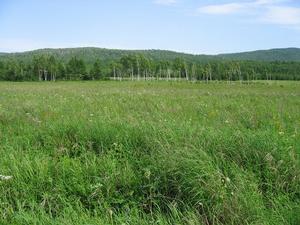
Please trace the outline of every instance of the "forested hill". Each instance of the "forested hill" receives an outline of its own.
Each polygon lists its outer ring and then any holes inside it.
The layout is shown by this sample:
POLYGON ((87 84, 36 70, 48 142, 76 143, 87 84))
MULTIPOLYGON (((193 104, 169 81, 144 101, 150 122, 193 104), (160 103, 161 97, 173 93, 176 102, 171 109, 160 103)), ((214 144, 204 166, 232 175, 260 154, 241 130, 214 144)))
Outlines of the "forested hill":
POLYGON ((278 49, 262 50, 247 52, 238 53, 226 54, 221 54, 217 56, 220 57, 224 59, 241 60, 263 61, 300 61, 300 48, 285 48, 283 49, 278 49))
POLYGON ((208 55, 195 55, 163 50, 125 50, 109 49, 89 47, 84 47, 82 48, 74 48, 52 49, 42 49, 31 51, 24 52, 20 53, 0 53, 0 60, 10 59, 14 59, 21 60, 25 62, 32 60, 34 56, 46 55, 53 56, 65 62, 69 61, 71 58, 75 56, 84 60, 88 64, 93 62, 98 59, 105 62, 119 59, 123 56, 131 54, 141 54, 148 58, 155 60, 173 60, 177 58, 182 58, 188 61, 193 62, 200 62, 198 61, 206 62, 212 60, 242 60, 265 61, 300 61, 300 48, 288 48, 280 49, 262 50, 249 52, 235 53, 230 54, 208 55))
POLYGON ((195 55, 176 52, 172 51, 162 50, 127 50, 111 49, 88 47, 82 47, 80 48, 73 48, 51 49, 42 49, 31 51, 24 52, 20 53, 0 53, 0 59, 14 59, 21 60, 25 62, 30 61, 36 56, 46 55, 53 56, 62 61, 67 62, 73 57, 76 57, 84 60, 88 64, 92 63, 96 60, 100 60, 104 62, 119 60, 122 56, 137 54, 141 54, 148 58, 155 60, 173 60, 177 58, 182 58, 188 61, 194 62, 199 61, 207 61, 215 58, 215 56, 201 55, 195 55))
POLYGON ((211 80, 238 80, 242 81, 257 80, 300 80, 300 49, 278 49, 252 52, 231 54, 214 55, 195 55, 163 50, 123 50, 96 48, 87 48, 47 49, 36 50, 20 53, 0 53, 0 80, 18 81, 41 80, 83 80, 106 79, 146 79, 166 79, 204 80, 207 82, 211 80))

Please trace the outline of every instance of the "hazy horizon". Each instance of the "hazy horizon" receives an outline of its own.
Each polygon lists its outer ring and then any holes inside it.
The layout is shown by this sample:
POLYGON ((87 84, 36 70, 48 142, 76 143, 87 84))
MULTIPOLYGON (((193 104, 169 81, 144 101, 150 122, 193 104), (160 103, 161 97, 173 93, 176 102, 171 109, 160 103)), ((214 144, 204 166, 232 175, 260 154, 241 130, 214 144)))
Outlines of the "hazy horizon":
POLYGON ((0 51, 0 53, 8 54, 13 53, 11 54, 18 53, 23 53, 28 52, 41 50, 46 49, 52 49, 56 50, 61 49, 67 49, 86 48, 94 48, 111 50, 115 50, 134 51, 148 51, 152 50, 163 51, 168 51, 186 54, 196 55, 200 55, 215 56, 225 54, 233 54, 250 52, 261 51, 265 51, 279 49, 300 49, 300 48, 296 47, 277 48, 261 49, 248 50, 235 52, 229 52, 211 53, 212 54, 206 53, 192 53, 180 51, 169 49, 129 49, 115 48, 111 48, 92 46, 79 46, 75 47, 50 47, 31 49, 27 50, 13 51, 0 51))

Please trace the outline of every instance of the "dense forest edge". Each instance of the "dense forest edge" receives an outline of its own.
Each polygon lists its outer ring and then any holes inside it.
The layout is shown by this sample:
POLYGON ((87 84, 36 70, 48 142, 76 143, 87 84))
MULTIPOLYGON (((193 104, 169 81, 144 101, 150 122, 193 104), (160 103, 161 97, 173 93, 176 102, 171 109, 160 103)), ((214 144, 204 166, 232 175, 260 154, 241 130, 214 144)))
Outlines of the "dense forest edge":
POLYGON ((123 80, 151 80, 155 79, 160 80, 190 80, 194 81, 201 80, 208 81, 215 80, 240 81, 263 80, 300 80, 300 49, 295 48, 266 50, 231 54, 209 55, 195 55, 162 50, 115 50, 96 48, 71 48, 69 49, 43 49, 20 53, 0 53, 0 80, 7 81, 39 81, 72 80, 102 80, 106 79, 123 80))

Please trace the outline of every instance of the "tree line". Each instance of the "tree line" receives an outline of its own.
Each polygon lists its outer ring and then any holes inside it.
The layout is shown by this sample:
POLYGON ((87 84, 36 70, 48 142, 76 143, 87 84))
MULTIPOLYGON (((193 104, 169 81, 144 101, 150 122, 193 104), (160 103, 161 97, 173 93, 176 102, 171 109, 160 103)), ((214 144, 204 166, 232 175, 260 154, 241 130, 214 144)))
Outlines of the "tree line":
POLYGON ((30 61, 26 62, 12 58, 8 60, 4 60, 0 61, 0 80, 13 81, 44 81, 67 80, 102 80, 106 79, 123 80, 147 80, 151 79, 164 80, 189 80, 191 81, 202 80, 207 82, 213 80, 241 81, 260 80, 300 80, 300 62, 286 62, 276 61, 272 62, 254 61, 240 61, 218 60, 212 60, 208 62, 198 62, 188 61, 179 57, 172 60, 154 60, 142 54, 128 54, 117 60, 105 61, 98 59, 92 63, 87 63, 81 58, 73 57, 66 62, 57 58, 52 55, 42 55, 36 56, 30 61))

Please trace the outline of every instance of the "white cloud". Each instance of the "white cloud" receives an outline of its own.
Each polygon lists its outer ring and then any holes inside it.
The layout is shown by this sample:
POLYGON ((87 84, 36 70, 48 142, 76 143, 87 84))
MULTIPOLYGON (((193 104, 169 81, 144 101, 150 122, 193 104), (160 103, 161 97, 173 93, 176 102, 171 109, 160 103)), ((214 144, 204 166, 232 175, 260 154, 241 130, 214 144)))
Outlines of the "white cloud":
POLYGON ((200 13, 213 14, 231 14, 241 12, 245 13, 251 11, 249 10, 258 9, 265 9, 268 7, 277 5, 280 3, 289 2, 289 0, 254 0, 250 1, 238 2, 233 2, 222 4, 207 5, 201 7, 196 10, 200 13))
POLYGON ((266 13, 263 15, 262 20, 263 21, 269 23, 284 25, 299 26, 300 26, 300 8, 292 7, 277 6, 273 6, 268 8, 266 13))
POLYGON ((36 41, 26 39, 16 38, 0 38, 0 53, 1 51, 6 52, 11 52, 24 51, 41 48, 42 47, 44 43, 43 43, 36 41))
POLYGON ((177 3, 177 0, 155 0, 154 2, 155 4, 164 5, 173 5, 177 3))
POLYGON ((240 14, 244 16, 248 16, 251 15, 251 20, 259 21, 265 23, 281 25, 292 26, 297 29, 300 28, 300 7, 296 7, 288 6, 285 3, 291 2, 291 0, 251 0, 253 1, 239 2, 234 2, 223 4, 206 5, 201 7, 197 9, 197 12, 201 14, 224 15, 240 14))
POLYGON ((204 6, 198 9, 198 12, 208 14, 230 14, 238 12, 245 7, 243 6, 245 5, 238 3, 230 3, 226 4, 212 5, 204 6))
POLYGON ((36 49, 47 48, 54 48, 75 47, 83 47, 96 46, 96 44, 94 43, 71 43, 73 42, 64 43, 44 42, 30 39, 14 38, 0 38, 0 52, 19 52, 28 51, 36 49))
POLYGON ((254 4, 259 5, 269 5, 278 3, 287 2, 289 1, 287 0, 256 0, 254 3, 254 4))

